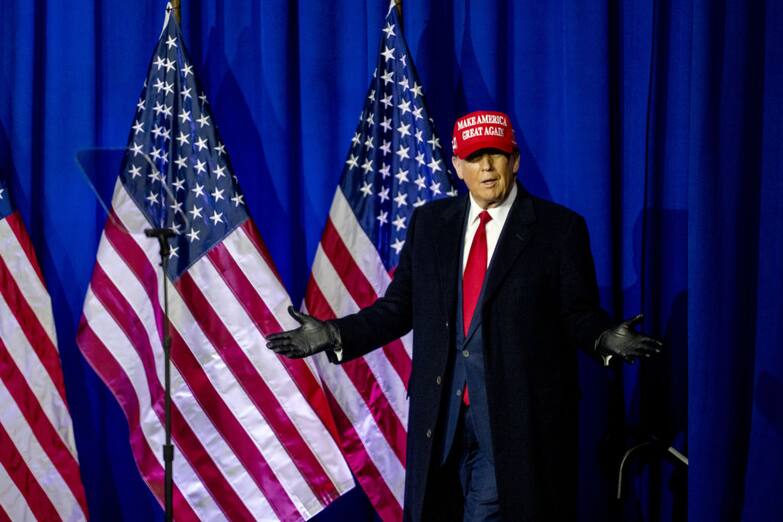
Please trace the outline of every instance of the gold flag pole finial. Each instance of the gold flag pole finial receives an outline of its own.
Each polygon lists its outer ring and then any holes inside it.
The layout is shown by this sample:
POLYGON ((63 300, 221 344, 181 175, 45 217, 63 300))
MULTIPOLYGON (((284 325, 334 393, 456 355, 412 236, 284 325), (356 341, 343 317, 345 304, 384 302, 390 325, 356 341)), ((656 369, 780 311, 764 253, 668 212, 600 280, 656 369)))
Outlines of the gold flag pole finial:
POLYGON ((181 0, 170 0, 171 8, 172 6, 173 13, 176 19, 177 23, 181 23, 181 0))

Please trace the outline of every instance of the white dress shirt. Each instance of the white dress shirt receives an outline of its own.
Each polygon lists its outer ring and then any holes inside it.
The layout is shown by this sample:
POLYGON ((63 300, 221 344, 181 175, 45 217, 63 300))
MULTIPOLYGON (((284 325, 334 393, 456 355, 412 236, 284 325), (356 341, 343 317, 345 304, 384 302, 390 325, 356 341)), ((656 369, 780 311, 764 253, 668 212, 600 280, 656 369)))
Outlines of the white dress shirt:
MULTIPOLYGON (((509 194, 501 204, 487 210, 492 219, 486 225, 487 251, 487 265, 489 266, 500 235, 508 215, 511 207, 517 196, 517 188, 516 183, 514 183, 509 194)), ((476 202, 470 193, 470 206, 467 226, 463 246, 463 253, 462 268, 463 274, 467 262, 471 245, 480 221, 478 217, 483 210, 476 202)))
MULTIPOLYGON (((517 196, 517 187, 515 182, 510 192, 504 201, 500 205, 486 210, 492 218, 486 225, 487 247, 487 261, 488 267, 511 207, 517 196)), ((464 272, 472 242, 480 222, 478 216, 483 209, 475 202, 472 195, 470 195, 470 206, 468 220, 468 224, 464 238, 462 272, 464 272)), ((343 352, 341 347, 333 351, 337 361, 342 361, 343 352)))

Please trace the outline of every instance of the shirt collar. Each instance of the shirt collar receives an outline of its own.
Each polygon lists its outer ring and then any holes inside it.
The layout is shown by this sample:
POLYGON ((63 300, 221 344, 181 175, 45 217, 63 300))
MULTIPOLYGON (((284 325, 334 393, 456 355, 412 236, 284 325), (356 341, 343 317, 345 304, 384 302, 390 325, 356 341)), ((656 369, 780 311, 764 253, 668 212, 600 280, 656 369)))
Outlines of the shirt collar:
MULTIPOLYGON (((504 223, 513 203, 516 199, 518 190, 516 182, 513 182, 511 190, 503 202, 498 206, 487 209, 493 221, 502 225, 504 223)), ((468 223, 471 224, 475 222, 483 209, 477 204, 472 194, 469 194, 470 204, 468 223)))

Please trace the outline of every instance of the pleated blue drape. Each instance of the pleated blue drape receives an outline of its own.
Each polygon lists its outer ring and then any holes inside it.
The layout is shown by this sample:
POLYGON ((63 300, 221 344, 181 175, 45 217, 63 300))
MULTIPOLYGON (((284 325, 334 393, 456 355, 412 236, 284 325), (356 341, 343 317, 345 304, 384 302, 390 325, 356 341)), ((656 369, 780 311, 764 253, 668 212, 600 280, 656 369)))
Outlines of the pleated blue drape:
MULTIPOLYGON (((645 312, 644 329, 666 341, 666 353, 659 360, 608 371, 581 360, 580 459, 580 520, 765 520, 782 509, 777 470, 783 468, 783 362, 781 354, 783 303, 783 184, 781 180, 783 13, 779 2, 640 0, 631 2, 404 0, 404 32, 424 88, 425 98, 447 152, 453 118, 466 111, 488 107, 511 113, 522 151, 521 181, 534 193, 573 208, 588 220, 603 304, 618 319, 645 312), (624 449, 654 438, 690 456, 691 472, 651 449, 629 464, 621 503, 614 500, 617 464, 624 449)), ((38 251, 53 302, 67 390, 91 514, 95 520, 161 518, 161 510, 139 477, 129 449, 126 422, 113 398, 79 353, 73 341, 105 217, 87 181, 108 198, 118 169, 116 148, 125 146, 137 96, 164 17, 163 0, 107 1, 1 0, 0 5, 0 174, 6 177, 38 251)), ((294 301, 299 302, 374 66, 386 0, 183 1, 183 31, 251 211, 294 301)), ((323 520, 371 520, 374 515, 358 491, 321 515, 323 520)))

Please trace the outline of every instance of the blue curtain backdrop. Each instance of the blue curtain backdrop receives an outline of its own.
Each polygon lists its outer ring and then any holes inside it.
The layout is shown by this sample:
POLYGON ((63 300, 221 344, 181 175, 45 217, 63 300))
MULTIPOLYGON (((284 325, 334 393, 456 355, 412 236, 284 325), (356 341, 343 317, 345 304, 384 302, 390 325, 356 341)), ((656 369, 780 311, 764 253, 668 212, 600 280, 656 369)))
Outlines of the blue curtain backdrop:
MULTIPOLYGON (((443 144, 448 144, 453 118, 471 109, 492 108, 510 112, 519 136, 522 155, 521 180, 532 192, 575 209, 587 217, 604 305, 617 319, 645 311, 645 330, 665 340, 666 352, 659 360, 607 371, 584 359, 581 365, 580 520, 764 520, 783 511, 779 471, 783 466, 783 269, 783 6, 778 2, 684 0, 590 1, 404 0, 404 32, 443 144), (651 446, 630 462, 620 502, 614 500, 617 465, 624 449, 653 438, 690 456, 690 474, 651 446)), ((116 402, 79 353, 73 341, 105 216, 86 180, 107 197, 119 170, 118 153, 102 150, 125 146, 139 89, 163 20, 163 0, 110 1, 0 0, 0 174, 7 179, 38 252, 53 301, 65 379, 91 515, 96 520, 161 518, 161 510, 139 476, 129 449, 126 421, 116 402)), ((212 1, 183 0, 183 32, 253 215, 295 303, 299 301, 374 66, 386 0, 212 1)), ((321 514, 320 520, 373 520, 373 512, 358 490, 321 514)))

